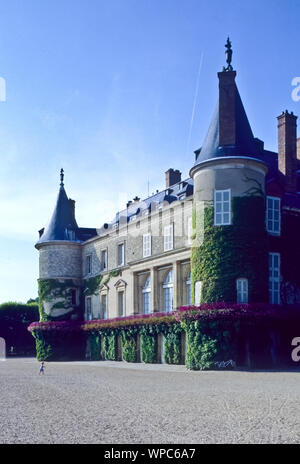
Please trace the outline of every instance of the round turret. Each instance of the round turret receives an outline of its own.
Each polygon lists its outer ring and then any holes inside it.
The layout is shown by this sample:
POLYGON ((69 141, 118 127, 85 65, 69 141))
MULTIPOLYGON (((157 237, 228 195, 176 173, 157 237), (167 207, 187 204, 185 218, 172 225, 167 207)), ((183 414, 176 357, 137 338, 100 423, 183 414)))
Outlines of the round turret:
POLYGON ((52 320, 72 318, 78 318, 80 313, 82 261, 81 254, 81 247, 79 237, 79 230, 75 218, 74 201, 68 198, 65 191, 63 181, 63 171, 61 171, 61 182, 56 204, 54 211, 48 226, 40 231, 40 237, 35 246, 39 251, 39 277, 38 281, 39 291, 39 298, 40 320, 52 320))

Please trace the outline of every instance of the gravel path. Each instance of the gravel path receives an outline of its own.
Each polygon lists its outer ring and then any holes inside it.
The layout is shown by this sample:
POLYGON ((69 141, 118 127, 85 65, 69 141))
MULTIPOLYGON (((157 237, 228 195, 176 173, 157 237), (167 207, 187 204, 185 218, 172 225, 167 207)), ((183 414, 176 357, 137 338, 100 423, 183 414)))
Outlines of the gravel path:
POLYGON ((187 372, 183 366, 149 365, 132 365, 124 363, 102 362, 46 363, 45 376, 39 376, 39 363, 33 359, 12 359, 0 362, 0 443, 160 443, 164 444, 223 443, 300 443, 300 372, 250 372, 236 371, 216 372, 212 371, 200 372, 187 372))

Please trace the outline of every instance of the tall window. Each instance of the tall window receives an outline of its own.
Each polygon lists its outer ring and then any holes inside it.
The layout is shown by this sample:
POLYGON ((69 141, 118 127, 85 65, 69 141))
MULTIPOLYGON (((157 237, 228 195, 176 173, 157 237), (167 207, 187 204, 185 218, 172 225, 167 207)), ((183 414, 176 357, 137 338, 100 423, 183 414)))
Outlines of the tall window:
POLYGON ((242 278, 238 279, 237 279, 236 283, 237 293, 237 303, 248 303, 248 279, 242 278))
POLYGON ((102 250, 101 253, 101 266, 102 270, 106 270, 107 268, 107 250, 102 250))
POLYGON ((280 235, 280 228, 281 230, 280 224, 281 220, 280 215, 280 198, 272 197, 268 196, 267 198, 266 205, 266 227, 268 232, 275 235, 280 235))
POLYGON ((164 308, 165 312, 169 312, 173 310, 173 270, 170 270, 167 274, 163 283, 164 303, 164 308))
POLYGON ((124 243, 118 245, 118 266, 120 266, 124 265, 125 261, 124 243))
POLYGON ((151 256, 151 234, 149 233, 143 235, 143 257, 147 257, 151 256))
POLYGON ((214 225, 218 226, 225 225, 231 225, 231 206, 230 208, 231 200, 231 192, 228 188, 228 190, 215 190, 214 197, 214 225))
POLYGON ((280 304, 280 254, 278 253, 269 253, 269 300, 271 304, 280 304))
POLYGON ((164 251, 168 251, 173 249, 173 224, 171 224, 169 225, 164 227, 164 251))
POLYGON ((191 303, 191 274, 189 271, 189 273, 186 280, 186 290, 187 300, 187 304, 190 305, 191 303))
POLYGON ((118 291, 118 309, 119 315, 120 317, 125 315, 125 308, 124 295, 124 291, 118 291))
POLYGON ((106 294, 102 294, 101 297, 101 318, 106 319, 107 317, 107 296, 106 294))
POLYGON ((91 297, 87 297, 86 300, 86 316, 87 320, 91 320, 92 318, 92 301, 91 297))
POLYGON ((87 275, 92 273, 92 255, 87 255, 86 258, 86 273, 87 275))
POLYGON ((145 282, 142 290, 143 302, 143 313, 147 314, 151 312, 151 307, 150 303, 151 291, 150 276, 148 276, 145 282))

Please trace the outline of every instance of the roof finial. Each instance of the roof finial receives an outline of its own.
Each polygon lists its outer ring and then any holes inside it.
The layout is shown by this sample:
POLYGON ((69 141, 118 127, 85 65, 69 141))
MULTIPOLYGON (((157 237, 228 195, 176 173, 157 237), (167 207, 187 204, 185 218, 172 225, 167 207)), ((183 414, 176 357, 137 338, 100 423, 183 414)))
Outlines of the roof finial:
POLYGON ((228 66, 226 67, 227 68, 223 67, 223 71, 233 71, 233 68, 231 64, 232 58, 232 54, 233 52, 231 46, 231 42, 229 38, 229 36, 225 45, 226 49, 225 54, 227 55, 226 60, 228 66))
POLYGON ((62 168, 60 171, 60 178, 61 182, 60 185, 63 186, 64 186, 63 179, 64 181, 64 171, 62 168))

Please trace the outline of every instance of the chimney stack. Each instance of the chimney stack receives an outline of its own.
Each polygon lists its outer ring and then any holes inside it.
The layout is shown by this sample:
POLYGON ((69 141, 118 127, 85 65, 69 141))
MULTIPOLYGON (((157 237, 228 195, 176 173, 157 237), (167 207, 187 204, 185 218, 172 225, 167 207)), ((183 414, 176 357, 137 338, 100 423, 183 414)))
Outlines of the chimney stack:
POLYGON ((297 192, 297 180, 296 176, 297 166, 297 118, 292 111, 290 114, 287 110, 278 117, 278 169, 285 177, 285 190, 290 193, 294 193, 297 192))
POLYGON ((236 145, 236 96, 237 94, 235 81, 236 73, 235 71, 223 71, 218 73, 219 83, 219 146, 230 145, 236 145))
POLYGON ((181 173, 179 170, 175 170, 171 168, 169 170, 165 172, 166 189, 173 185, 181 181, 181 173))

